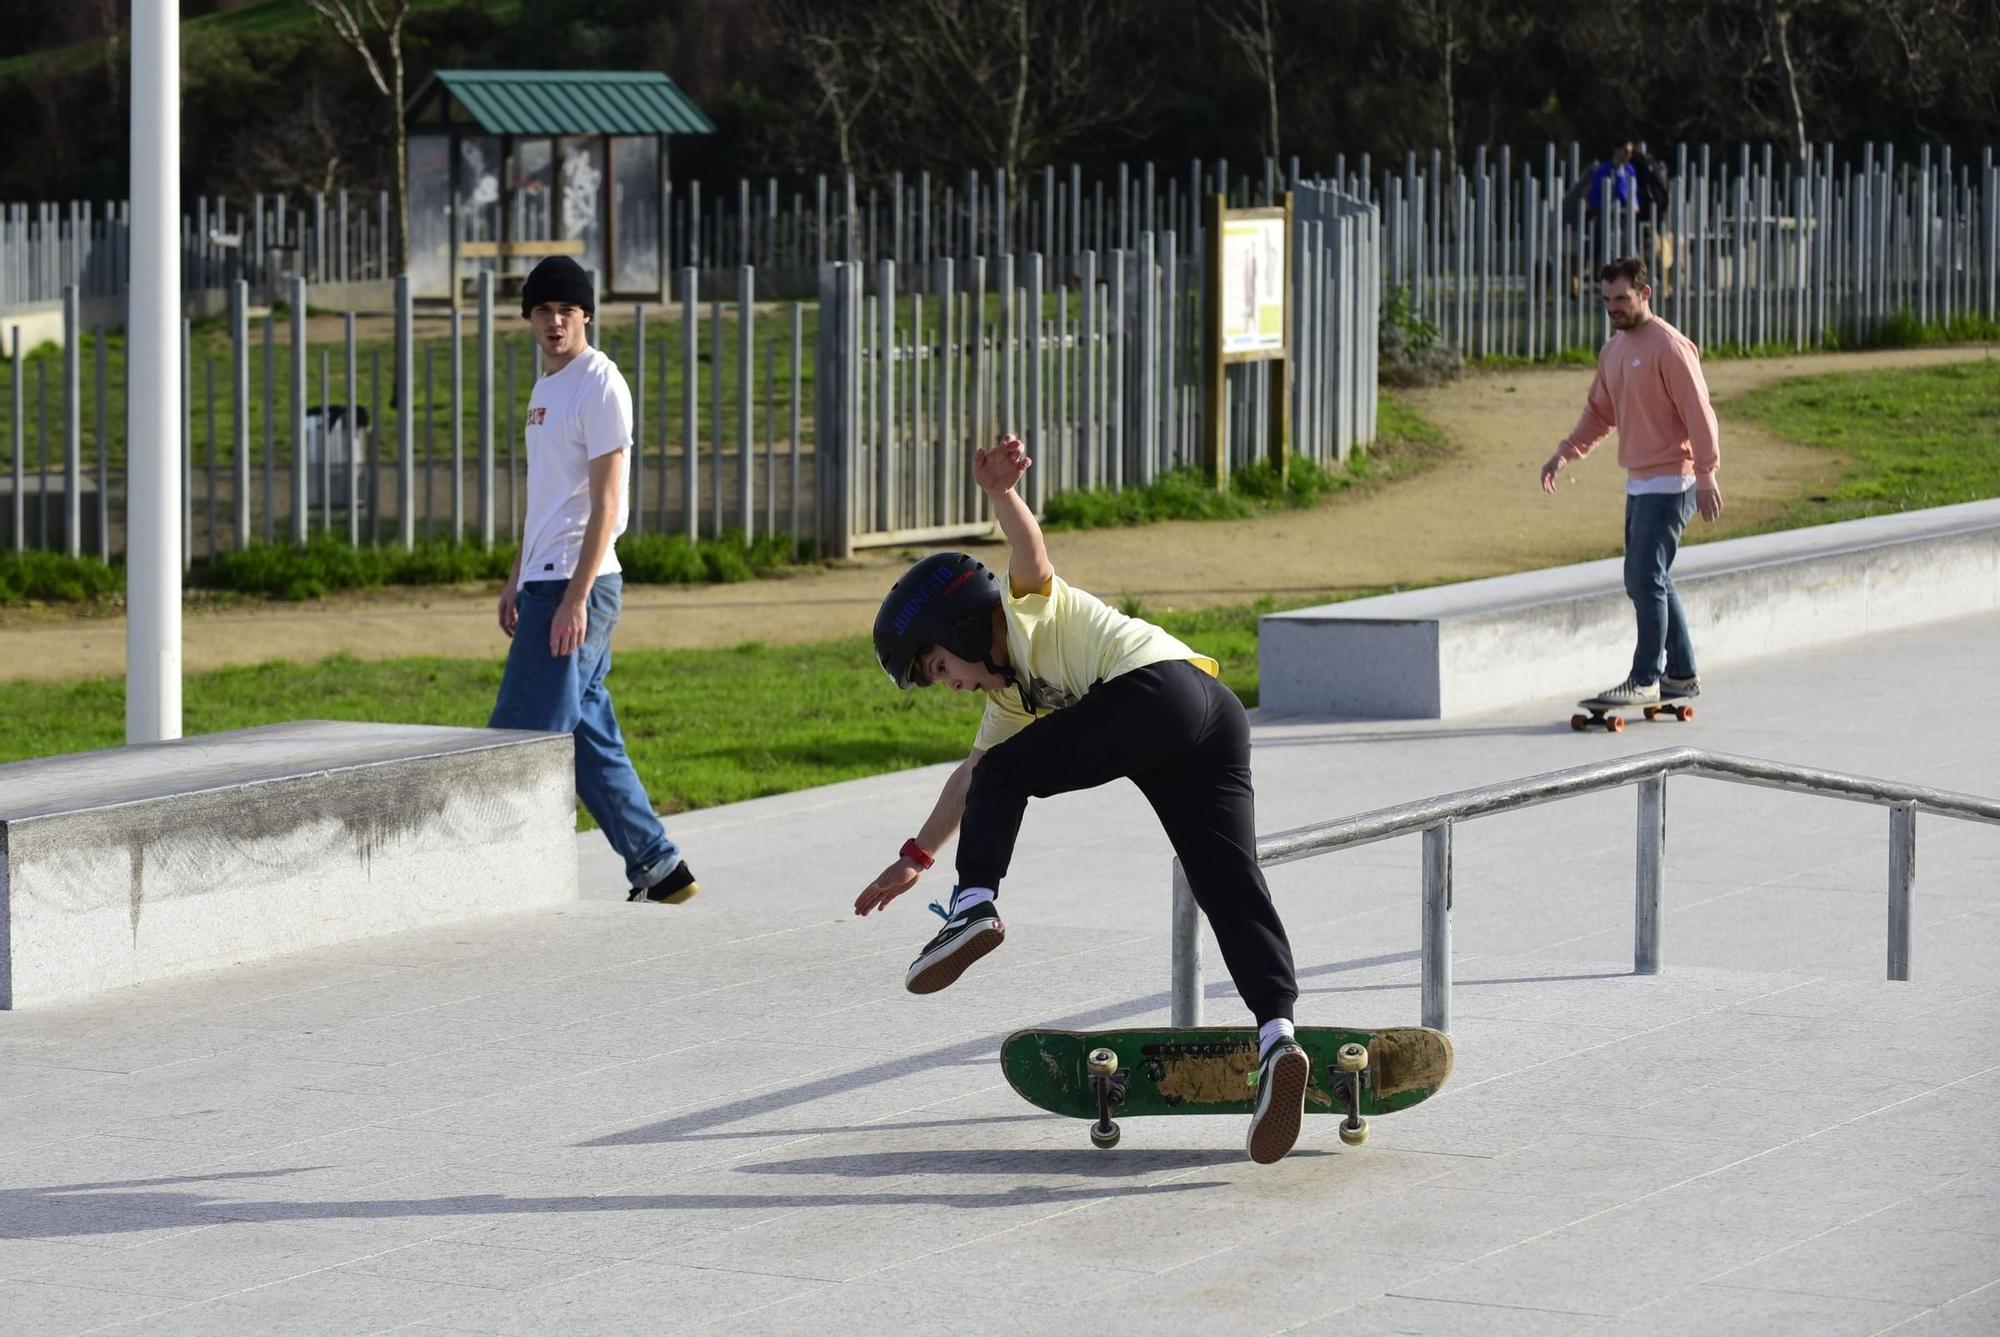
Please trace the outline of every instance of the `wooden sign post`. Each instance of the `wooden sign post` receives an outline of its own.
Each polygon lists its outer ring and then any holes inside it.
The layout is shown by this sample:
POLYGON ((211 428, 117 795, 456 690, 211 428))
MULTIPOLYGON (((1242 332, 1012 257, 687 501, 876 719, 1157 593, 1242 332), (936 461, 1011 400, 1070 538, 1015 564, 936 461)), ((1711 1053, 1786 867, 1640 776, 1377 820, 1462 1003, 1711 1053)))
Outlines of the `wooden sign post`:
POLYGON ((1268 459, 1282 481, 1288 477, 1290 420, 1288 366, 1290 357, 1293 211, 1292 194, 1284 193, 1281 206, 1239 210, 1227 208, 1222 194, 1204 197, 1205 267, 1203 362, 1205 383, 1203 436, 1206 472, 1217 490, 1228 487, 1228 464, 1225 367, 1231 363, 1271 362, 1268 459))

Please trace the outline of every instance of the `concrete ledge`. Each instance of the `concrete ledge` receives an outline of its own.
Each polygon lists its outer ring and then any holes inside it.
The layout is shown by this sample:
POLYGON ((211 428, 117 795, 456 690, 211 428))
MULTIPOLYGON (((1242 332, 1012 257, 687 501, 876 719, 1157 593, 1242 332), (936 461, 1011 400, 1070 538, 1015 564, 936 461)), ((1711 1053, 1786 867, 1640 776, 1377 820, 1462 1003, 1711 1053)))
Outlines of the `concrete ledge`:
POLYGON ((573 900, 577 894, 573 744, 569 734, 304 721, 0 766, 0 1008, 15 1008, 390 932, 573 900))
MULTIPOLYGON (((1446 719, 1573 692, 1580 697, 1620 679, 1629 667, 1634 625, 1619 558, 1269 615, 1259 619, 1260 708, 1267 715, 1310 714, 1341 718, 1446 719)), ((2000 502, 1986 501, 1684 547, 1674 570, 1702 672, 1760 655, 1814 647, 1841 639, 2000 608, 2000 502)))

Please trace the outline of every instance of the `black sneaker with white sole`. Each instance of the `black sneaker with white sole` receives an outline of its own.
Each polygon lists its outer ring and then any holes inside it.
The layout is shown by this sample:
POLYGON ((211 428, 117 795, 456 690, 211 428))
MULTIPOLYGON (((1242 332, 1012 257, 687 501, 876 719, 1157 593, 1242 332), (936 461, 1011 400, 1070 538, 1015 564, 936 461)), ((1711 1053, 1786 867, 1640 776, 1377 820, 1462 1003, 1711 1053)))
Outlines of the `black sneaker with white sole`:
POLYGON ((906 974, 906 989, 919 995, 936 992, 952 985, 971 964, 1000 945, 1004 938, 1004 927, 993 901, 989 900, 961 909, 956 906, 957 892, 954 888, 952 909, 948 911, 933 902, 930 909, 946 918, 946 923, 911 964, 906 974))
POLYGON ((628 896, 628 902, 646 901, 663 904, 680 905, 695 897, 701 887, 684 859, 661 880, 648 888, 633 888, 628 896))
POLYGON ((1261 1060, 1257 1076, 1257 1097, 1246 1140, 1247 1151, 1253 1161, 1266 1165, 1280 1160, 1293 1148, 1302 1126, 1304 1097, 1310 1078, 1311 1059, 1295 1041, 1287 1037, 1275 1043, 1261 1060))

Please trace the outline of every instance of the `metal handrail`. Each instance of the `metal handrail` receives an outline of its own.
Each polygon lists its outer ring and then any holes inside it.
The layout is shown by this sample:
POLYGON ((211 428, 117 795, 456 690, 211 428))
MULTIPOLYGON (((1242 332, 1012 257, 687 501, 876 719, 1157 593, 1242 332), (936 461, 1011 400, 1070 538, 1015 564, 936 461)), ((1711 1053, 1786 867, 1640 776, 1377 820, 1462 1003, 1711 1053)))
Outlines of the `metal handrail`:
MULTIPOLYGON (((1634 973, 1658 973, 1664 862, 1666 778, 1680 774, 1873 804, 1890 809, 1888 936, 1888 979, 1909 979, 1910 905, 1914 883, 1915 818, 1918 811, 2000 825, 2000 801, 1967 794, 1684 747, 1648 752, 1440 795, 1260 837, 1256 849, 1259 866, 1271 866, 1421 831, 1424 841, 1423 941, 1421 974, 1422 1024, 1440 1029, 1448 1027, 1450 990, 1451 831, 1457 822, 1631 784, 1638 785, 1634 973)), ((1172 1019, 1175 1026, 1199 1026, 1202 1000, 1200 915, 1178 858, 1174 868, 1172 1019)))

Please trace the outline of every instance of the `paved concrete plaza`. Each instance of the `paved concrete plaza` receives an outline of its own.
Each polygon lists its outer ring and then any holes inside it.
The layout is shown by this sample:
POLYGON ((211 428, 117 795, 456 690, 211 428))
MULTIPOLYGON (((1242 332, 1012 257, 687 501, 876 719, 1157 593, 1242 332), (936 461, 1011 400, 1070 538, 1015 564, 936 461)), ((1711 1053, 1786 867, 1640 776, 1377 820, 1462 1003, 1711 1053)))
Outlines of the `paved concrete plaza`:
MULTIPOLYGON (((949 886, 943 870, 884 915, 856 921, 850 903, 928 809, 942 768, 701 812, 674 822, 708 889, 685 909, 627 906, 602 840, 583 838, 586 901, 108 994, 83 1004, 0 1015, 0 1331, 24 1334, 1046 1332, 1106 1323, 1128 1333, 1992 1334, 2000 1314, 2000 828, 1920 818, 1912 983, 1884 982, 1888 817, 1883 809, 1687 778, 1670 781, 1664 972, 1631 975, 1634 794, 1627 790, 1469 822, 1456 833, 1456 1076, 1438 1099, 1376 1123, 1368 1146, 1346 1150, 1322 1118, 1281 1166, 1249 1164, 1238 1119, 1131 1120, 1113 1153, 1013 1096, 995 1063, 999 1037, 1019 1025, 1166 1021, 1168 846, 1130 786, 1035 804, 1006 894, 1007 944, 944 995, 906 996, 900 973, 936 923, 922 904, 949 886)), ((2000 792, 2000 723, 1989 709, 2000 620, 1989 615, 1718 672, 1695 722, 1572 735, 1566 682, 1537 706, 1437 725, 1262 721, 1256 736, 1261 825, 1266 831, 1625 752, 1679 743, 1992 795, 2000 792)), ((1272 870, 1303 972, 1302 1020, 1363 1025, 1416 1022, 1420 841, 1408 838, 1272 870)), ((1209 1021, 1243 1017, 1226 980, 1210 979, 1209 1021)))

